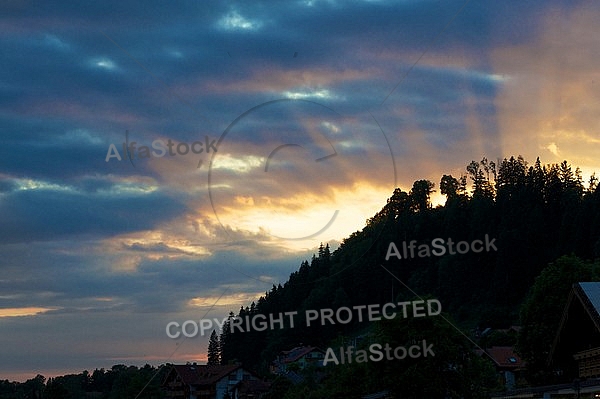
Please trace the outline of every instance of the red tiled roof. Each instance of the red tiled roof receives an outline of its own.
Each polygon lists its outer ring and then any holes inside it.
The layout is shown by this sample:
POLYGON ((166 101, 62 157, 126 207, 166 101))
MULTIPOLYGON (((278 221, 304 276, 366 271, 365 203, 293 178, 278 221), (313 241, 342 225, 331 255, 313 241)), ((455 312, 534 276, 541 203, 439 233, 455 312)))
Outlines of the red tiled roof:
POLYGON ((495 346, 484 350, 494 361, 499 367, 516 369, 524 367, 524 362, 514 351, 514 347, 505 347, 495 346))
POLYGON ((284 357, 282 360, 283 363, 287 363, 294 362, 301 358, 303 356, 313 351, 323 352, 322 350, 316 347, 298 347, 288 351, 283 351, 284 357))
POLYGON ((184 383, 188 385, 208 385, 216 382, 241 367, 241 364, 223 365, 199 365, 188 364, 184 365, 173 365, 173 369, 178 373, 184 383))
POLYGON ((182 382, 188 385, 193 384, 197 380, 198 376, 195 367, 198 366, 176 365, 172 365, 173 368, 181 378, 182 382))

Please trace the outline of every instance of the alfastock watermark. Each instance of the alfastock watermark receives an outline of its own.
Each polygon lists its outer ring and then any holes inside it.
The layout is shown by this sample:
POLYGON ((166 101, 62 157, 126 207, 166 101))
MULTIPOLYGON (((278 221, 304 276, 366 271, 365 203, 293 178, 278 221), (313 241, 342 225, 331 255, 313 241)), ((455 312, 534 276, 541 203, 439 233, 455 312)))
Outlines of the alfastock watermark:
POLYGON ((491 250, 498 251, 495 242, 496 238, 490 239, 487 233, 484 237, 485 241, 479 240, 475 240, 471 242, 464 241, 460 241, 456 243, 450 238, 446 240, 439 238, 432 240, 430 244, 425 243, 417 246, 417 240, 411 240, 408 244, 404 240, 401 245, 402 253, 394 242, 390 242, 385 259, 386 261, 393 257, 400 259, 410 259, 415 258, 415 254, 419 257, 443 256, 447 253, 451 255, 460 254, 465 254, 470 251, 480 253, 484 251, 488 252, 491 250))
POLYGON ((384 347, 380 344, 371 344, 367 350, 363 349, 355 350, 355 346, 349 346, 344 350, 343 346, 339 348, 339 359, 333 348, 327 348, 323 362, 324 367, 327 363, 346 364, 357 363, 361 363, 369 361, 380 361, 384 359, 389 360, 402 360, 408 357, 415 359, 422 357, 435 356, 433 349, 433 344, 428 344, 424 339, 419 345, 411 345, 408 349, 404 346, 399 346, 393 349, 387 342, 384 347))
POLYGON ((105 163, 114 158, 121 162, 122 158, 137 159, 141 159, 153 157, 157 158, 161 158, 168 154, 171 157, 179 155, 183 156, 189 153, 197 154, 206 153, 217 152, 216 139, 212 139, 207 135, 203 141, 195 141, 191 143, 181 142, 174 142, 169 138, 166 143, 161 139, 154 140, 150 146, 144 145, 138 146, 136 141, 127 142, 123 142, 121 148, 123 155, 122 157, 117 147, 113 142, 109 145, 105 159, 105 163))

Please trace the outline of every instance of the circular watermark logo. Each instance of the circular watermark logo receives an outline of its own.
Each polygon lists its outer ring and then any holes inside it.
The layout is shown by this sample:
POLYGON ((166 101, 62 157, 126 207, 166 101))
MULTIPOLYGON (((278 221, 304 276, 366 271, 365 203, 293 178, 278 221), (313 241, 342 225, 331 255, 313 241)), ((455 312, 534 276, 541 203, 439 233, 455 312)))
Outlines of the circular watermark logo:
POLYGON ((220 152, 214 153, 209 165, 208 188, 212 208, 220 224, 224 227, 218 204, 225 202, 251 213, 254 207, 259 230, 277 239, 290 240, 302 240, 318 236, 333 224, 339 213, 339 209, 329 209, 330 216, 325 221, 313 219, 297 210, 302 206, 301 201, 299 190, 311 192, 319 191, 324 174, 335 169, 335 158, 339 155, 328 136, 338 129, 336 122, 342 118, 334 110, 317 102, 305 100, 279 99, 260 104, 239 115, 223 132, 217 143, 220 152), (280 223, 278 218, 295 219, 294 227, 290 229, 280 223), (315 176, 313 188, 309 186, 311 176, 315 176), (261 214, 275 218, 258 219, 261 214), (266 195, 260 189, 268 189, 271 195, 266 195), (292 218, 285 208, 296 213, 292 218), (225 187, 229 189, 218 190, 225 187))
POLYGON ((245 111, 232 121, 217 140, 217 150, 211 154, 208 171, 208 193, 213 212, 220 225, 231 239, 239 240, 240 236, 232 237, 234 231, 250 232, 253 237, 269 241, 295 243, 311 247, 336 237, 342 237, 356 230, 356 214, 363 209, 373 187, 388 186, 381 190, 390 196, 396 186, 396 174, 394 157, 387 137, 374 118, 361 118, 342 114, 328 106, 312 100, 287 98, 264 102, 245 111), (354 224, 349 232, 348 223, 354 224))

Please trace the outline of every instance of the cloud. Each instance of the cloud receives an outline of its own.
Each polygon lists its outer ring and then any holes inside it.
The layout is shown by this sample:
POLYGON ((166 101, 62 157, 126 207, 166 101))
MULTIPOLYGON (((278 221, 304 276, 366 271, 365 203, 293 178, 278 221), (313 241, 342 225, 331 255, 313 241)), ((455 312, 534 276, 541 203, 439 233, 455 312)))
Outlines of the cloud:
POLYGON ((540 148, 546 148, 552 156, 550 160, 555 163, 567 159, 575 165, 589 168, 597 166, 596 155, 600 150, 595 122, 600 98, 595 88, 597 75, 593 66, 599 61, 590 41, 597 33, 595 18, 600 17, 600 10, 590 3, 582 4, 567 10, 556 7, 547 7, 543 13, 537 34, 524 43, 508 47, 501 47, 494 50, 494 68, 496 72, 510 76, 510 81, 505 83, 497 101, 502 137, 502 147, 505 154, 520 153, 529 159, 535 159, 540 148))
MULTIPOLYGON (((31 184, 22 184, 19 189, 4 195, 0 204, 0 211, 4 216, 0 222, 0 242, 8 243, 55 239, 73 236, 97 236, 117 234, 121 232, 150 228, 162 220, 171 218, 182 211, 181 205, 165 194, 154 190, 145 191, 138 189, 130 190, 115 190, 110 194, 81 192, 71 187, 52 184, 47 185, 42 182, 31 181, 31 184)), ((135 188, 130 185, 122 185, 122 189, 135 188)))
POLYGON ((53 310, 53 308, 33 307, 26 307, 22 308, 0 308, 0 318, 9 317, 20 317, 37 315, 43 313, 53 310))
MULTIPOLYGON (((115 361, 166 361, 180 343, 167 338, 164 329, 168 321, 198 319, 216 302, 208 315, 221 318, 284 280, 323 242, 338 243, 380 209, 397 185, 408 191, 414 180, 427 178, 437 183, 442 174, 460 175, 469 160, 522 154, 530 161, 538 155, 563 156, 588 172, 598 167, 596 43, 599 10, 590 2, 531 1, 522 4, 469 2, 419 2, 259 1, 253 2, 168 4, 152 1, 141 8, 132 2, 112 1, 74 5, 47 3, 8 2, 1 17, 0 46, 6 68, 0 72, 0 137, 0 257, 0 308, 6 312, 0 332, 8 344, 0 348, 0 374, 109 368, 115 361), (218 141, 217 153, 105 162, 110 143, 120 150, 126 139, 147 146, 157 139, 189 143, 207 138, 218 141)), ((205 356, 200 339, 170 359, 184 361, 205 356)))

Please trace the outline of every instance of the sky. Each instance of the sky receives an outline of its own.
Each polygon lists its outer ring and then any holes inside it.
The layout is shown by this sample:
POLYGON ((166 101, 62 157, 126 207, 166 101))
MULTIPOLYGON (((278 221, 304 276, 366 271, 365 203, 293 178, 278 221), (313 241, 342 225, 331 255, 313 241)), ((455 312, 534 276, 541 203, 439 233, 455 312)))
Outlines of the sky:
POLYGON ((333 249, 383 207, 396 186, 408 191, 416 179, 429 179, 436 184, 433 202, 444 203, 438 188, 442 174, 461 175, 470 161, 523 155, 530 164, 539 156, 543 164, 566 161, 581 168, 585 179, 600 168, 600 24, 600 4, 592 1, 505 1, 363 0, 148 2, 115 1, 77 2, 7 0, 0 7, 0 379, 23 381, 40 373, 47 377, 120 364, 156 364, 206 360, 207 337, 173 340, 165 334, 167 322, 222 317, 258 299, 275 284, 282 283, 325 242, 333 249))

